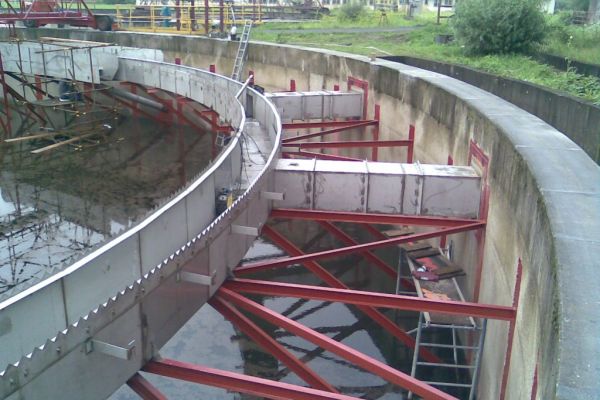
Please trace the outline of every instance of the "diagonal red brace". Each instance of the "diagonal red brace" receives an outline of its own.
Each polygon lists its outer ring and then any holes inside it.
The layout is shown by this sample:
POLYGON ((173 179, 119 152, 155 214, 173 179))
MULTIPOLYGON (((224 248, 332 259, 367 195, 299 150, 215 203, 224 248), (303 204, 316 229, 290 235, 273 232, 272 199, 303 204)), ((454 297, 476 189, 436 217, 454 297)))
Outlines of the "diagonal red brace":
POLYGON ((237 275, 256 272, 279 267, 302 263, 308 261, 337 257, 338 256, 356 253, 377 248, 393 245, 397 245, 446 235, 458 233, 481 228, 486 225, 482 222, 474 222, 461 226, 450 228, 446 228, 428 232, 419 233, 362 244, 329 250, 293 257, 284 257, 252 263, 244 264, 235 269, 237 275))
POLYGON ((440 313, 470 317, 485 318, 509 321, 513 321, 516 314, 516 308, 512 307, 447 300, 437 300, 417 297, 334 288, 326 288, 314 286, 246 279, 234 279, 226 282, 223 286, 233 291, 271 296, 281 296, 324 301, 340 302, 348 304, 363 305, 381 308, 387 308, 411 311, 440 313))
POLYGON ((366 121, 359 123, 351 125, 344 126, 332 129, 293 137, 289 137, 282 140, 283 144, 311 138, 316 137, 320 137, 335 133, 357 128, 369 126, 378 124, 377 119, 372 121, 366 121))
POLYGON ((282 147, 297 147, 301 149, 310 148, 357 148, 366 147, 370 148, 389 147, 409 146, 412 142, 407 140, 389 140, 385 141, 381 140, 360 140, 358 141, 331 141, 313 142, 291 143, 283 143, 282 147))
POLYGON ((255 342, 285 364, 291 370, 307 383, 316 389, 322 390, 335 393, 339 393, 334 387, 309 368, 274 339, 267 334, 253 322, 228 303, 217 297, 213 297, 208 303, 212 306, 247 335, 255 342))
POLYGON ((137 394, 144 400, 167 400, 167 397, 165 396, 155 387, 140 374, 137 373, 127 381, 127 385, 137 394))
POLYGON ((151 373, 195 383, 223 388, 229 390, 277 400, 285 399, 298 400, 359 400, 354 397, 294 385, 241 374, 173 360, 166 359, 161 361, 150 361, 142 370, 151 373))
POLYGON ((325 160, 344 161, 362 161, 362 160, 355 158, 330 154, 310 152, 306 151, 301 151, 293 152, 285 151, 281 153, 284 156, 297 156, 301 157, 321 159, 325 160))
MULTIPOLYGON (((399 225, 422 226, 438 227, 442 228, 449 227, 457 227, 466 225, 477 222, 484 223, 483 220, 441 217, 421 216, 391 214, 361 213, 346 212, 296 209, 288 209, 279 208, 271 210, 271 218, 279 218, 298 219, 314 221, 329 221, 359 223, 369 223, 399 225)), ((378 235, 375 232, 377 238, 386 238, 381 232, 377 231, 378 235)))
MULTIPOLYGON (((414 350, 416 342, 414 338, 408 334, 378 310, 368 306, 359 306, 357 308, 368 316, 375 322, 384 328, 408 347, 414 350)), ((349 289, 346 285, 319 264, 313 261, 307 261, 302 264, 331 287, 341 289, 349 289)), ((302 251, 284 237, 269 226, 267 225, 262 228, 262 234, 266 236, 289 254, 293 256, 299 256, 304 254, 302 251)), ((423 347, 419 354, 430 362, 442 362, 439 358, 423 347)))
POLYGON ((282 129, 303 129, 320 128, 324 128, 345 127, 359 124, 368 122, 372 124, 373 120, 350 120, 348 121, 335 121, 313 122, 285 123, 282 123, 282 129))
POLYGON ((426 399, 441 400, 455 399, 455 398, 435 388, 362 353, 350 347, 338 342, 303 325, 281 315, 238 294, 222 286, 217 293, 217 295, 241 308, 258 316, 273 324, 282 328, 310 342, 343 358, 368 371, 399 386, 415 393, 426 399))

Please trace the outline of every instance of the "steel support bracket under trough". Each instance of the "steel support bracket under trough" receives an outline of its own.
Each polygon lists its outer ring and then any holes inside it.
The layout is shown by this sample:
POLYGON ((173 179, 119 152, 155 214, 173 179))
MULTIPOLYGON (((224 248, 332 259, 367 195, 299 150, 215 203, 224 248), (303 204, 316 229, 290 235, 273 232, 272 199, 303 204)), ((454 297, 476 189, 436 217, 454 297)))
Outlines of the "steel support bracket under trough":
POLYGON ((135 347, 135 340, 132 340, 126 347, 122 347, 94 339, 89 339, 85 344, 85 349, 86 355, 94 351, 105 354, 106 355, 125 360, 130 360, 133 354, 135 347))

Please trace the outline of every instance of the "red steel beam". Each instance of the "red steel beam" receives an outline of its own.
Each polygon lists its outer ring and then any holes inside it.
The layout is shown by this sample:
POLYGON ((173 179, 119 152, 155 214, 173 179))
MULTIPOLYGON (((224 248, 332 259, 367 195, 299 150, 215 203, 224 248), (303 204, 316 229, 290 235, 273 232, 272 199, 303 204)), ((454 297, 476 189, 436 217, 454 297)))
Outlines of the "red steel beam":
POLYGON ((292 137, 286 138, 282 140, 283 144, 311 138, 316 137, 320 137, 331 134, 341 132, 346 130, 358 128, 368 126, 375 125, 379 124, 377 120, 367 121, 351 125, 344 126, 336 128, 308 134, 292 137))
MULTIPOLYGON (((375 104, 374 109, 374 118, 377 122, 377 123, 372 131, 372 137, 374 141, 378 141, 379 139, 379 122, 381 118, 380 115, 380 106, 379 104, 375 104)), ((377 161, 378 159, 378 147, 373 147, 371 157, 372 161, 377 161)))
POLYGON ((309 158, 313 158, 326 160, 343 161, 364 161, 359 159, 350 157, 342 156, 331 154, 318 153, 305 151, 301 151, 293 152, 286 151, 282 152, 282 156, 297 156, 309 158))
POLYGON ((499 399, 504 400, 505 398, 508 381, 509 376, 512 352, 513 342, 516 323, 516 311, 518 308, 522 275, 522 263, 520 257, 517 266, 517 270, 514 289, 512 305, 515 311, 515 318, 510 321, 505 357, 502 376, 501 389, 499 399))
POLYGON ((140 374, 137 373, 127 381, 127 385, 137 394, 144 400, 167 400, 167 397, 165 396, 155 387, 140 374))
POLYGON ((241 308, 258 316, 269 322, 309 341, 318 346, 335 354, 380 377, 417 394, 426 399, 446 400, 455 398, 439 390, 364 354, 350 347, 338 342, 303 325, 281 315, 238 294, 222 286, 217 293, 217 295, 241 308))
POLYGON ((336 393, 332 393, 318 390, 241 374, 173 360, 166 359, 159 361, 151 361, 142 368, 147 372, 190 382, 217 387, 261 397, 280 400, 284 399, 301 400, 358 400, 357 398, 336 393))
MULTIPOLYGON (((146 92, 146 93, 157 101, 164 105, 168 110, 174 113, 177 117, 186 122, 192 127, 200 131, 204 131, 204 129, 198 126, 198 124, 192 121, 181 112, 170 104, 170 101, 166 101, 151 91, 148 91, 148 88, 140 84, 135 84, 140 88, 146 92)), ((170 100, 173 98, 170 93, 166 92, 170 100)))
POLYGON ((481 228, 486 225, 481 222, 474 222, 474 223, 452 228, 446 228, 438 230, 392 238, 363 244, 318 252, 294 257, 284 257, 252 263, 244 264, 235 269, 236 274, 242 274, 256 272, 279 267, 302 263, 306 261, 312 261, 316 260, 336 257, 340 256, 392 245, 397 245, 437 237, 444 235, 453 234, 481 228))
POLYGON ((362 226, 373 236, 377 239, 379 240, 383 240, 389 238, 376 228, 371 225, 367 223, 361 223, 361 227, 362 226))
POLYGON ((297 147, 301 149, 308 148, 346 148, 369 147, 375 148, 384 147, 391 147, 408 146, 413 142, 409 140, 389 140, 385 141, 375 140, 361 140, 357 141, 337 141, 315 142, 289 143, 283 143, 282 147, 297 147))
MULTIPOLYGON (((371 319, 389 332, 407 346, 414 350, 416 344, 415 339, 400 328, 392 321, 379 311, 371 307, 358 305, 359 310, 368 315, 371 319)), ((263 234, 289 254, 293 256, 300 256, 304 254, 300 249, 268 225, 262 227, 262 234, 263 234)), ((302 264, 331 287, 341 289, 349 289, 346 285, 319 264, 313 261, 307 261, 302 264)), ((419 354, 429 362, 442 362, 439 358, 423 347, 419 354)))
POLYGON ((302 362, 248 318, 228 303, 217 297, 213 297, 208 303, 243 332, 264 349, 268 351, 313 388, 335 393, 340 393, 334 387, 309 368, 302 362))
POLYGON ((281 296, 325 301, 340 302, 348 304, 422 312, 430 312, 491 319, 511 321, 515 319, 516 307, 503 306, 466 302, 428 299, 419 297, 351 290, 347 289, 331 288, 246 279, 231 279, 222 286, 232 291, 272 296, 281 296))
MULTIPOLYGON (((345 245, 350 246, 360 244, 334 224, 328 221, 319 221, 319 224, 325 229, 337 238, 342 241, 345 245)), ((369 251, 365 251, 360 253, 362 256, 385 273, 392 278, 397 279, 397 274, 396 270, 391 267, 386 263, 375 255, 369 251)))
MULTIPOLYGON (((485 222, 480 220, 472 219, 450 218, 441 217, 421 216, 385 214, 327 211, 277 208, 279 209, 273 209, 270 216, 273 218, 279 218, 298 219, 316 221, 331 221, 356 223, 401 225, 420 226, 448 228, 459 227, 475 223, 482 223, 485 227, 485 222)), ((383 234, 377 231, 381 235, 387 239, 383 234)))
POLYGON ((306 122, 286 123, 282 123, 282 129, 300 129, 323 128, 329 128, 349 126, 369 122, 373 122, 373 120, 365 120, 332 121, 314 122, 306 122))

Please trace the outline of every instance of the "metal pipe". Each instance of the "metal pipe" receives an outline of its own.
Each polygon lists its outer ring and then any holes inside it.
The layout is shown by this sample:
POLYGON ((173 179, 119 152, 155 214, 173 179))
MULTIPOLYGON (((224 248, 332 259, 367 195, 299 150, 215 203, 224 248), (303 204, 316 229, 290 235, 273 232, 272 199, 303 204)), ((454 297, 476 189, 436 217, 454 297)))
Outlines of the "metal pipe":
POLYGON ((238 99, 240 99, 239 98, 243 92, 245 90, 252 80, 254 76, 251 74, 244 83, 243 85, 237 93, 236 92, 235 98, 238 99))
POLYGON ((114 95, 123 99, 129 100, 139 104, 153 108, 162 112, 168 111, 165 105, 153 100, 147 98, 115 87, 111 87, 110 91, 114 95))

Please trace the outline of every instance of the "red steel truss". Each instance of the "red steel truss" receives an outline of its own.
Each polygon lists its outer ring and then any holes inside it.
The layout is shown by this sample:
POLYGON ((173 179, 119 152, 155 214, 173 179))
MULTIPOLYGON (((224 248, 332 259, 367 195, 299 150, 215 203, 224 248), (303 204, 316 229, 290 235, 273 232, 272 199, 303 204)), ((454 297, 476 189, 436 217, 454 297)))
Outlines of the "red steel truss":
MULTIPOLYGON (((401 329, 392 321, 379 311, 369 306, 358 305, 358 308, 375 322, 388 331, 406 345, 412 349, 416 346, 414 338, 401 329)), ((343 289, 348 289, 348 287, 319 264, 313 261, 307 261, 302 264, 308 269, 330 286, 334 288, 343 289)), ((299 256, 304 254, 303 252, 284 237, 269 226, 265 226, 262 233, 277 245, 293 256, 299 256)), ((419 354, 426 360, 430 362, 441 362, 441 360, 423 347, 419 354)))
POLYGON ((144 400, 167 400, 167 397, 165 396, 139 373, 137 373, 127 381, 128 386, 137 394, 144 400))
POLYGON ((443 392, 387 365, 311 329, 299 323, 281 315, 240 295, 229 289, 223 287, 217 292, 217 296, 247 311, 308 341, 339 356, 370 372, 399 386, 415 393, 427 399, 454 399, 454 397, 443 392))
POLYGON ((212 306, 264 349, 268 351, 288 367, 313 388, 330 392, 339 393, 336 389, 304 364, 281 345, 261 329, 253 322, 228 303, 218 297, 214 297, 209 301, 212 306))
POLYGON ((142 369, 147 372, 191 382, 223 388, 257 396, 263 396, 271 399, 314 400, 357 400, 356 398, 340 394, 284 383, 206 367, 178 361, 165 359, 160 361, 151 361, 142 369))
POLYGON ((236 274, 245 274, 280 267, 316 260, 329 258, 356 253, 392 245, 396 245, 448 235, 483 228, 486 223, 477 221, 457 227, 444 228, 422 233, 419 233, 403 236, 362 244, 324 251, 293 257, 284 257, 266 261, 243 264, 236 269, 236 274))

